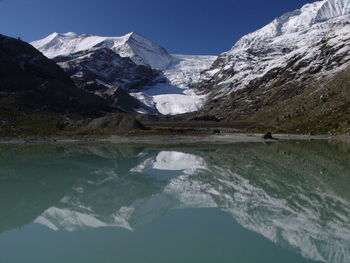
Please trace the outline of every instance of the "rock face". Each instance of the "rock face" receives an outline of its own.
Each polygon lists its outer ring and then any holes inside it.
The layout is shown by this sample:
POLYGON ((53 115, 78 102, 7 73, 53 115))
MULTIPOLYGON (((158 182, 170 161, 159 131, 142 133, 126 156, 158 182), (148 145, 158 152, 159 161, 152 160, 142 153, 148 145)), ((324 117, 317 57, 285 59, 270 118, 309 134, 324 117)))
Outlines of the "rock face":
POLYGON ((87 91, 98 95, 106 99, 109 105, 129 112, 158 113, 155 109, 149 107, 135 98, 129 95, 128 91, 132 89, 137 90, 144 85, 148 85, 159 75, 159 71, 146 66, 135 64, 129 57, 122 57, 108 48, 94 48, 89 50, 80 51, 71 55, 54 57, 54 59, 71 77, 77 86, 87 91))
POLYGON ((82 51, 66 56, 57 56, 54 60, 62 66, 66 71, 79 85, 84 87, 84 84, 88 88, 91 83, 95 82, 102 85, 120 87, 126 89, 136 89, 140 86, 145 85, 152 79, 157 76, 158 72, 148 67, 136 64, 129 58, 124 58, 107 48, 98 48, 93 50, 82 51))
POLYGON ((102 98, 86 92, 76 87, 68 75, 53 61, 47 58, 29 44, 16 39, 0 35, 0 89, 1 95, 0 99, 1 107, 10 110, 30 111, 39 112, 45 111, 47 112, 91 114, 95 113, 102 109, 106 108, 106 103, 102 98))
POLYGON ((220 55, 210 68, 203 73, 198 88, 204 93, 210 93, 202 114, 211 115, 226 119, 242 119, 251 116, 257 112, 290 99, 303 93, 309 86, 327 82, 338 72, 343 70, 350 65, 350 12, 348 0, 325 0, 305 5, 301 9, 286 14, 276 19, 261 29, 242 38, 233 46, 231 50, 220 55))

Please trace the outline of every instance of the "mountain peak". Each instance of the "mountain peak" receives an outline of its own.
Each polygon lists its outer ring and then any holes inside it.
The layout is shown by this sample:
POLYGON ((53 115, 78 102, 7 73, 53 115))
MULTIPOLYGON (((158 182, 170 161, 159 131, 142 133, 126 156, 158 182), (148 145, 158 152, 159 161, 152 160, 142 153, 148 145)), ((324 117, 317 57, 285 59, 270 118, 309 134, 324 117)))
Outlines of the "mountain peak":
POLYGON ((74 32, 68 32, 63 35, 70 36, 76 36, 78 35, 74 32))
POLYGON ((137 37, 138 36, 142 37, 141 36, 139 33, 135 32, 130 32, 126 34, 125 37, 130 38, 136 36, 137 37))
POLYGON ((124 37, 126 41, 132 40, 140 42, 146 42, 155 44, 155 43, 146 37, 136 32, 130 32, 123 36, 123 39, 124 37))

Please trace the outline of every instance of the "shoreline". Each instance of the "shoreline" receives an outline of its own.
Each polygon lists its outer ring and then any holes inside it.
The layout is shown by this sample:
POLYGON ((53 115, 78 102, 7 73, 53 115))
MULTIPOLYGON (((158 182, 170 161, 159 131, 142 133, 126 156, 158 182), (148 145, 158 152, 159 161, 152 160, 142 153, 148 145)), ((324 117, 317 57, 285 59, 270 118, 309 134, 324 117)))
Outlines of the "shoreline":
POLYGON ((57 136, 21 138, 15 137, 0 137, 0 145, 40 144, 51 144, 74 143, 94 143, 105 142, 115 144, 148 144, 155 145, 159 144, 163 145, 186 144, 219 144, 242 143, 257 143, 285 141, 296 140, 305 141, 316 140, 320 140, 337 141, 350 143, 350 135, 313 135, 291 134, 273 134, 274 139, 268 139, 266 140, 262 138, 263 134, 236 133, 236 134, 204 135, 149 135, 145 136, 135 135, 122 135, 100 136, 77 136, 61 137, 57 136))

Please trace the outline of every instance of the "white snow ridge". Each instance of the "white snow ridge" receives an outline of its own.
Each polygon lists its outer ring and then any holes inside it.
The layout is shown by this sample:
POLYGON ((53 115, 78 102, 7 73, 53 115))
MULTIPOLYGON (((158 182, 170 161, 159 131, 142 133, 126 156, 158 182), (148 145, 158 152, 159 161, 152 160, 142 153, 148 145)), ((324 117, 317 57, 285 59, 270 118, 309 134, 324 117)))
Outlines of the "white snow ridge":
POLYGON ((134 32, 132 32, 120 37, 104 37, 85 34, 79 35, 72 32, 62 34, 54 33, 43 39, 30 43, 36 48, 49 58, 53 58, 59 56, 72 54, 78 52, 102 47, 111 49, 122 57, 129 57, 134 62, 139 65, 151 66, 152 68, 161 70, 167 67, 173 59, 171 57, 164 48, 142 36, 134 32))

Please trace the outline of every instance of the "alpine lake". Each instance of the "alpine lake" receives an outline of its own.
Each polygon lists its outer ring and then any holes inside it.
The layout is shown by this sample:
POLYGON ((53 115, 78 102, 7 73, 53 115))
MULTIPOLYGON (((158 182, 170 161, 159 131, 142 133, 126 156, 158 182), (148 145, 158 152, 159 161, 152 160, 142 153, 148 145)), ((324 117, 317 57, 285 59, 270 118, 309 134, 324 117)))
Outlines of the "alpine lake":
POLYGON ((193 145, 152 145, 97 143, 37 144, 0 145, 0 263, 134 263, 138 262, 147 263, 302 263, 310 262, 350 263, 350 143, 321 140, 306 141, 278 141, 270 143, 203 144, 193 145))

